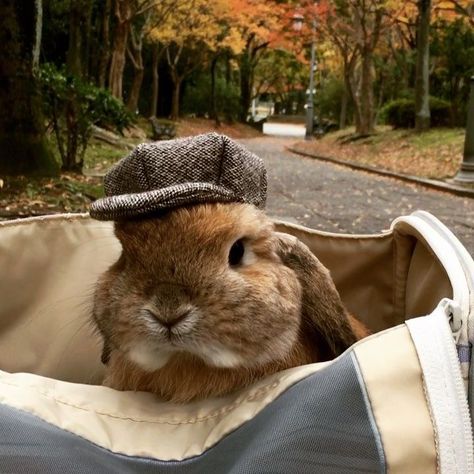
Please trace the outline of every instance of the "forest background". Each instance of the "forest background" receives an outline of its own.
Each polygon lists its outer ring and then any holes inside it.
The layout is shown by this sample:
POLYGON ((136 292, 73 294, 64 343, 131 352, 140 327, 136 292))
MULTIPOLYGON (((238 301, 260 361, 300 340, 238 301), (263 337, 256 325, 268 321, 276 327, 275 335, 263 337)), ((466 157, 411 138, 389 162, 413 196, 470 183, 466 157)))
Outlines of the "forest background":
POLYGON ((252 101, 271 101, 277 115, 304 115, 308 90, 311 43, 315 45, 316 56, 314 105, 316 120, 344 129, 352 124, 355 137, 370 136, 380 124, 422 132, 434 127, 465 127, 470 78, 474 73, 474 2, 469 0, 321 0, 317 2, 284 0, 55 0, 5 0, 0 7, 2 49, 0 57, 0 175, 53 175, 63 171, 82 172, 88 147, 97 128, 123 133, 135 125, 149 127, 145 119, 158 117, 154 125, 172 128, 183 117, 203 117, 213 120, 216 125, 240 122, 260 126, 252 112, 252 101))

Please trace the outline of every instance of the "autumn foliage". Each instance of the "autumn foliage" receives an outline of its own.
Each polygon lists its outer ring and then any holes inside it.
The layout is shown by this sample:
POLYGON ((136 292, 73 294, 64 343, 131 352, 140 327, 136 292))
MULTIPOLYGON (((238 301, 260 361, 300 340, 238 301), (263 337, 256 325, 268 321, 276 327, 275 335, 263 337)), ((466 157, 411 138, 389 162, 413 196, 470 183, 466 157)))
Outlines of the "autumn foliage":
MULTIPOLYGON (((469 76, 474 75, 474 0, 114 0, 36 0, 37 12, 34 25, 19 16, 3 23, 31 28, 43 35, 25 35, 24 39, 35 38, 34 44, 25 45, 22 61, 16 63, 7 55, 2 65, 6 71, 25 70, 26 81, 12 81, 20 96, 28 95, 28 87, 35 89, 35 75, 43 62, 51 64, 79 82, 107 90, 133 113, 148 117, 161 116, 175 120, 184 114, 213 118, 218 125, 225 120, 257 121, 269 113, 304 115, 308 96, 310 53, 313 44, 316 52, 314 108, 317 121, 325 120, 342 127, 354 124, 358 135, 370 135, 383 118, 384 107, 399 100, 415 104, 414 116, 417 129, 423 130, 430 126, 430 105, 432 97, 449 103, 449 120, 452 125, 464 124, 469 76), (264 112, 258 110, 259 103, 266 104, 264 112)), ((4 18, 24 11, 9 0, 4 18)), ((41 130, 41 114, 39 109, 34 115, 38 123, 28 125, 37 135, 41 130)), ((4 92, 1 103, 8 112, 10 100, 19 101, 4 92)), ((30 139, 18 139, 19 147, 30 139)), ((10 33, 6 36, 10 40, 16 36, 10 33)), ((8 123, 8 113, 1 119, 8 123)))
MULTIPOLYGON (((379 117, 378 112, 387 100, 399 98, 391 90, 396 76, 402 76, 403 89, 425 98, 420 103, 427 103, 429 79, 426 75, 436 71, 437 63, 429 59, 429 44, 433 37, 439 39, 449 25, 459 22, 472 29, 474 14, 474 2, 468 0, 213 0, 106 0, 82 0, 81 15, 90 14, 89 23, 95 21, 98 47, 97 72, 84 70, 80 72, 107 87, 118 98, 124 100, 131 111, 153 116, 159 114, 178 119, 185 103, 185 113, 194 102, 187 92, 200 87, 199 97, 207 97, 207 108, 193 113, 209 115, 219 123, 223 113, 220 106, 227 96, 229 104, 237 100, 234 116, 242 121, 249 120, 252 101, 257 98, 271 97, 278 111, 302 114, 309 73, 310 45, 316 43, 316 108, 321 101, 320 114, 325 114, 323 101, 331 100, 317 95, 325 93, 325 82, 332 81, 327 90, 340 90, 337 121, 343 126, 352 121, 360 134, 371 133, 379 117), (424 17, 421 12, 420 5, 425 5, 424 17), (431 30, 421 28, 422 24, 430 26, 431 30), (202 92, 203 83, 209 89, 202 92)), ((79 64, 74 59, 74 42, 70 43, 67 53, 68 63, 79 64)), ((74 16, 70 16, 70 30, 76 32, 74 16)), ((57 7, 71 0, 52 0, 57 7)), ((463 83, 456 86, 460 94, 465 92, 463 83)), ((84 37, 81 44, 92 43, 84 37)))

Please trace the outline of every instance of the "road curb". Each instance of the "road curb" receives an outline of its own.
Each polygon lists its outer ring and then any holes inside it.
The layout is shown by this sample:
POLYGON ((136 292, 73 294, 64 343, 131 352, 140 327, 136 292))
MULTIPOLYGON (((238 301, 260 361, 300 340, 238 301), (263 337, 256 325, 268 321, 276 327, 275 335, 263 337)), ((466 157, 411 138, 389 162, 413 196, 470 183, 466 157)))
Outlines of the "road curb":
POLYGON ((474 188, 468 188, 451 183, 442 181, 418 177, 381 169, 367 165, 363 165, 350 161, 342 160, 326 156, 309 153, 298 150, 290 146, 291 147, 286 147, 289 152, 299 155, 323 161, 329 162, 357 170, 392 178, 420 185, 460 196, 474 199, 474 188))

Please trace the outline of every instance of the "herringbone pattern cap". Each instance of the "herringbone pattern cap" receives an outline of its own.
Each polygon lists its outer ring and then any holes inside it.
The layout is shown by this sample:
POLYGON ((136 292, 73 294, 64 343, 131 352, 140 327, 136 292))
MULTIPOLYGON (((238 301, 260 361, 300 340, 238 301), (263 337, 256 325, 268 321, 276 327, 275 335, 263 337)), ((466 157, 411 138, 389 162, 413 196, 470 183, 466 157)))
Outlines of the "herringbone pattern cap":
POLYGON ((101 220, 118 220, 148 215, 158 211, 181 206, 207 202, 240 202, 252 204, 260 208, 265 208, 267 185, 265 166, 260 158, 228 137, 214 132, 202 135, 174 140, 142 144, 133 150, 130 155, 120 161, 106 174, 104 184, 106 197, 97 200, 90 206, 90 213, 93 218, 101 220))

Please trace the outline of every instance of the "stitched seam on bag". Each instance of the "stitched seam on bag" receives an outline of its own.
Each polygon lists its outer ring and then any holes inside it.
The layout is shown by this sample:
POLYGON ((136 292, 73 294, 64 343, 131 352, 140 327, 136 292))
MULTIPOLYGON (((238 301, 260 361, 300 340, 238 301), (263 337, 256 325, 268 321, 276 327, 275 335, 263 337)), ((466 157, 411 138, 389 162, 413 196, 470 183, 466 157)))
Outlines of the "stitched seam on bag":
POLYGON ((280 380, 277 380, 269 385, 263 387, 247 397, 226 407, 222 408, 202 417, 198 417, 172 422, 160 420, 150 420, 138 419, 131 417, 124 417, 105 412, 93 410, 60 399, 47 392, 38 389, 34 387, 27 387, 10 382, 4 381, 0 381, 0 383, 22 389, 28 388, 38 393, 49 400, 55 401, 60 404, 98 415, 104 416, 125 421, 130 421, 138 423, 160 424, 177 426, 175 425, 193 424, 200 423, 226 414, 234 410, 245 403, 250 402, 266 394, 271 390, 275 388, 280 384, 280 380))
MULTIPOLYGON (((364 401, 370 422, 371 425, 374 424, 378 432, 373 434, 377 439, 377 434, 380 442, 380 450, 379 454, 383 463, 384 469, 383 473, 387 473, 388 468, 386 456, 382 436, 382 432, 376 418, 372 400, 367 386, 366 385, 362 372, 359 361, 355 352, 351 352, 351 357, 357 376, 357 378, 364 401)), ((379 452, 379 446, 376 439, 377 449, 379 452)))
POLYGON ((410 239, 413 237, 398 231, 393 233, 394 256, 393 267, 393 305, 397 320, 401 315, 404 321, 406 317, 407 295, 407 288, 408 274, 410 270, 411 262, 416 244, 412 245, 411 244, 410 239), (411 249, 407 250, 407 245, 411 246, 411 249), (399 261, 401 256, 404 261, 399 261), (402 293, 402 298, 400 298, 400 293, 402 293))
MULTIPOLYGON (((452 453, 454 460, 454 461, 456 468, 456 474, 458 471, 457 459, 455 443, 453 441, 456 437, 453 430, 452 423, 450 423, 450 439, 451 441, 450 446, 450 450, 452 453)), ((447 379, 446 375, 443 370, 442 376, 443 378, 443 386, 445 390, 445 393, 449 393, 448 388, 447 379)), ((447 408, 449 409, 449 415, 450 415, 449 419, 453 420, 454 419, 453 412, 451 408, 447 408)), ((447 404, 448 407, 450 407, 450 404, 447 404)))
POLYGON ((35 216, 20 218, 4 221, 0 221, 0 228, 4 227, 5 228, 28 225, 28 224, 35 223, 42 225, 48 225, 59 222, 61 223, 73 221, 87 220, 91 219, 90 214, 88 213, 73 213, 67 214, 52 214, 39 216, 35 216))
POLYGON ((420 366, 421 370, 422 388, 425 401, 428 411, 431 423, 433 430, 436 458, 436 468, 437 474, 440 474, 440 453, 439 442, 437 434, 437 429, 433 411, 430 398, 428 392, 420 356, 411 332, 409 328, 410 336, 412 341, 415 346, 417 361, 420 366))
MULTIPOLYGON (((397 237, 394 232, 394 237, 392 243, 393 247, 392 276, 393 281, 392 296, 392 303, 394 312, 397 313, 398 310, 397 305, 397 294, 398 290, 397 285, 397 273, 398 267, 397 269, 398 246, 397 237)), ((398 318, 398 313, 394 315, 398 318)))
MULTIPOLYGON (((144 458, 148 459, 148 457, 143 456, 139 456, 123 453, 125 452, 119 450, 115 451, 110 447, 105 446, 94 440, 88 438, 83 434, 78 433, 69 428, 58 425, 49 420, 45 418, 41 415, 36 413, 31 412, 24 408, 20 408, 8 405, 10 409, 11 408, 27 414, 40 420, 50 426, 62 431, 66 432, 83 440, 88 443, 89 443, 114 455, 119 454, 117 455, 129 457, 136 459, 144 458)), ((158 458, 153 456, 153 459, 161 460, 158 458)))
MULTIPOLYGON (((428 394, 424 376, 422 371, 421 378, 422 376, 422 387, 425 400, 428 411, 433 429, 434 434, 434 438, 436 457, 436 464, 437 474, 440 474, 440 454, 439 443, 437 434, 437 430, 435 421, 434 416, 428 394)), ((421 362, 417 353, 418 360, 421 368, 421 362)))

